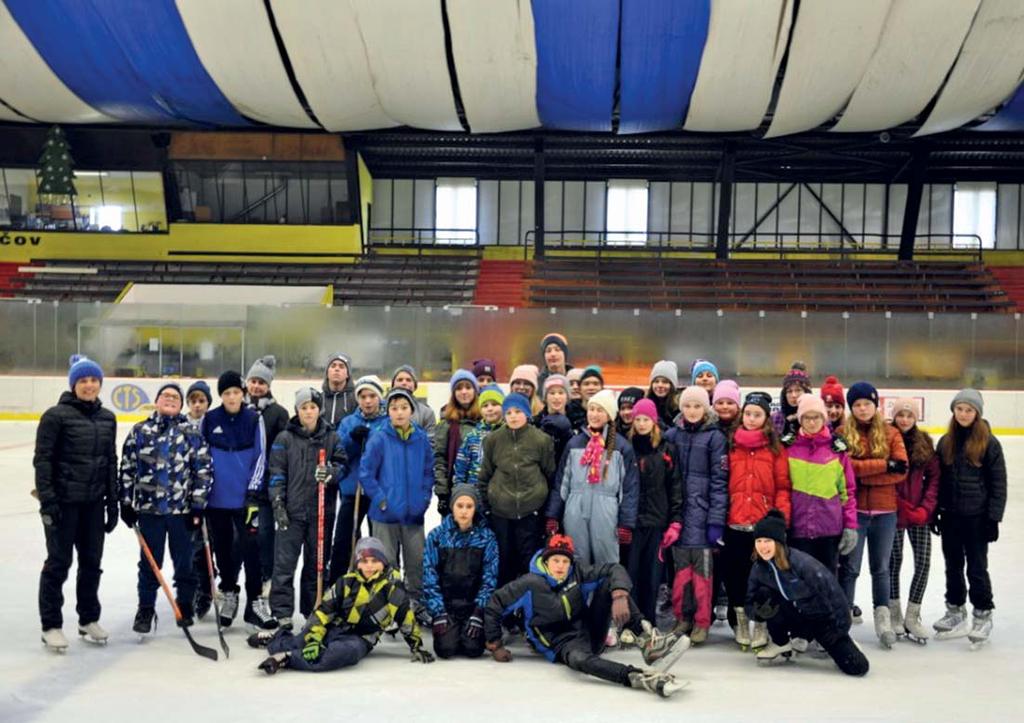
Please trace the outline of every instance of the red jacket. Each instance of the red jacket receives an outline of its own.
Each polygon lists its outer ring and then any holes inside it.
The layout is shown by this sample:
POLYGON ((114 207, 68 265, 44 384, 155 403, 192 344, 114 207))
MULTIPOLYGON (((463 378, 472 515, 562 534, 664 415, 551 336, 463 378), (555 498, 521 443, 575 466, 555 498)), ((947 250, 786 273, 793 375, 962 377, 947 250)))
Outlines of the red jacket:
MULTIPOLYGON (((886 434, 889 446, 889 457, 884 459, 876 458, 857 458, 850 454, 850 459, 856 478, 857 510, 862 511, 870 511, 885 512, 897 510, 897 499, 896 486, 905 480, 907 475, 887 472, 888 459, 908 461, 908 457, 902 437, 898 429, 886 422, 886 434)), ((860 435, 863 449, 869 449, 869 441, 865 432, 858 427, 857 431, 860 435)))
POLYGON ((789 472, 788 456, 785 448, 780 448, 779 454, 773 454, 762 434, 764 442, 759 446, 744 446, 738 439, 734 439, 734 445, 729 454, 729 507, 727 525, 753 526, 772 508, 782 511, 788 527, 791 515, 791 483, 789 472))
MULTIPOLYGON (((897 486, 898 497, 900 502, 904 502, 912 508, 921 507, 927 512, 926 525, 934 519, 935 510, 937 506, 940 472, 939 454, 935 453, 924 466, 912 465, 906 479, 897 486)), ((897 527, 902 530, 910 526, 906 517, 906 511, 901 503, 898 507, 897 527)))

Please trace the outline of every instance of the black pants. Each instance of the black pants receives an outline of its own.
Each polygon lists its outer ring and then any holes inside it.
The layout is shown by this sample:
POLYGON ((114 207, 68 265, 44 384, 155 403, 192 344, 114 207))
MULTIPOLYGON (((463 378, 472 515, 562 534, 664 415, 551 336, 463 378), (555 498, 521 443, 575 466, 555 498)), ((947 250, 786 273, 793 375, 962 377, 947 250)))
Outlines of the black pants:
POLYGON ((63 622, 62 609, 64 601, 62 587, 68 576, 73 554, 77 554, 76 607, 80 624, 84 625, 99 620, 101 608, 98 596, 104 540, 105 503, 101 500, 87 503, 62 503, 60 522, 56 528, 44 527, 47 555, 40 577, 39 594, 39 607, 42 629, 61 628, 63 622))
MULTIPOLYGON (((334 527, 333 546, 329 556, 329 572, 327 578, 327 584, 332 584, 348 571, 352 554, 352 545, 355 517, 355 497, 342 495, 340 499, 340 508, 334 527)), ((362 524, 368 513, 370 501, 367 495, 360 495, 360 500, 358 521, 359 533, 358 538, 362 537, 362 524)))
POLYGON ((484 650, 484 638, 483 631, 479 629, 477 637, 468 637, 469 620, 472 611, 462 614, 449 613, 449 627, 443 636, 434 636, 433 643, 434 651, 438 657, 447 659, 459 655, 474 658, 480 657, 484 650))
POLYGON ((838 549, 840 536, 827 536, 815 538, 790 538, 788 544, 792 547, 806 553, 819 561, 838 578, 839 560, 839 554, 838 549))
POLYGON ((817 640, 841 670, 847 675, 862 676, 868 672, 870 663, 846 632, 835 627, 831 620, 804 616, 799 614, 791 604, 782 601, 778 614, 767 620, 768 633, 774 643, 781 646, 793 638, 799 637, 808 641, 817 640))
POLYGON ((496 538, 499 552, 499 573, 498 588, 529 572, 529 566, 533 556, 542 545, 542 524, 540 515, 535 512, 520 519, 508 519, 492 514, 489 521, 496 538))
POLYGON ((258 542, 258 534, 247 529, 245 523, 246 509, 229 509, 207 508, 206 514, 211 543, 220 574, 219 589, 224 592, 238 591, 238 578, 244 564, 246 597, 250 600, 255 600, 261 593, 262 584, 258 542))
POLYGON ((272 507, 269 501, 260 501, 259 506, 259 520, 257 540, 260 563, 261 577, 263 582, 271 580, 274 571, 275 553, 275 525, 272 507))
POLYGON ((752 531, 739 530, 727 527, 724 533, 725 546, 721 553, 720 560, 721 575, 724 579, 729 603, 731 618, 735 615, 732 608, 744 606, 748 580, 752 566, 751 556, 753 552, 754 535, 752 531))
POLYGON ((970 600, 973 607, 979 610, 990 610, 994 608, 993 597, 987 559, 988 544, 985 531, 986 519, 982 516, 966 517, 943 513, 941 520, 941 530, 942 550, 945 561, 946 593, 945 600, 950 605, 964 605, 968 596, 968 582, 970 600), (964 568, 966 564, 967 584, 964 579, 964 568))
MULTIPOLYGON (((302 615, 307 618, 313 611, 316 596, 318 521, 314 518, 305 520, 291 519, 287 530, 277 530, 275 538, 275 562, 270 597, 272 613, 278 619, 290 619, 294 612, 294 577, 300 554, 303 560, 299 586, 299 608, 302 615)), ((327 516, 324 521, 325 538, 324 545, 328 546, 327 531, 333 529, 334 518, 327 516)))
POLYGON ((663 564, 658 559, 659 548, 664 528, 639 527, 633 530, 632 542, 628 547, 628 553, 626 557, 626 564, 629 575, 633 583, 632 596, 640 612, 645 619, 654 623, 656 619, 656 607, 658 590, 663 578, 663 564))

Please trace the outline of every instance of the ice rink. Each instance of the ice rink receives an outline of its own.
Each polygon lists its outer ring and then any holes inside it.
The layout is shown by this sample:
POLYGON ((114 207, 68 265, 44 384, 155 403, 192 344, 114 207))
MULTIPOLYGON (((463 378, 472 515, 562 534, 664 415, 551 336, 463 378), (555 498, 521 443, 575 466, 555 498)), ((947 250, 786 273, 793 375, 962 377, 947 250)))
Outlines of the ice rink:
MULTIPOLYGON (((37 602, 38 577, 45 553, 37 504, 30 495, 35 422, 0 422, 0 544, 3 644, 0 648, 0 721, 155 721, 346 720, 640 720, 1011 720, 1022 720, 1020 661, 1013 663, 1016 643, 1024 641, 1024 617, 1019 610, 1024 587, 1019 561, 1024 558, 1024 514, 1017 505, 1016 489, 1024 459, 1024 438, 1003 437, 1010 477, 1010 501, 998 543, 989 548, 996 607, 993 639, 983 650, 971 651, 966 639, 918 645, 901 641, 892 652, 881 650, 870 622, 870 581, 865 560, 857 594, 867 621, 851 631, 870 659, 871 671, 865 679, 847 679, 828 661, 804 657, 786 665, 759 669, 752 654, 739 652, 726 625, 715 625, 708 643, 687 653, 672 671, 691 685, 667 701, 590 678, 549 663, 517 643, 512 664, 497 664, 490 659, 441 661, 427 667, 410 663, 404 643, 387 638, 356 668, 320 675, 283 671, 270 679, 255 668, 264 653, 247 647, 241 615, 227 634, 232 656, 215 663, 195 655, 176 626, 162 593, 158 603, 160 624, 156 635, 141 645, 130 629, 136 605, 135 581, 138 547, 133 534, 122 525, 107 537, 100 594, 103 610, 101 621, 112 637, 106 647, 93 646, 77 638, 73 571, 65 588, 64 631, 72 643, 64 656, 48 652, 41 646, 37 602)), ((923 609, 928 627, 943 611, 943 564, 937 538, 933 538, 932 573, 923 609)), ((198 641, 217 648, 215 626, 210 616, 192 629, 198 641)), ((616 651, 610 657, 639 665, 639 652, 616 651)), ((904 562, 904 589, 909 588, 910 559, 904 562)))

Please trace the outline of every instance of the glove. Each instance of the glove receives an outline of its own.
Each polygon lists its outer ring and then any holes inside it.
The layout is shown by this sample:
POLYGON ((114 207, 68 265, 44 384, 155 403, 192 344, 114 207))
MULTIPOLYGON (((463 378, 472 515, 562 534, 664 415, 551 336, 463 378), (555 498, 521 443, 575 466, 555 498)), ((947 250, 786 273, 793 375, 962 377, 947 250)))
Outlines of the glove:
POLYGON ((371 431, 368 426, 357 426, 350 431, 350 438, 358 444, 362 444, 366 439, 371 431))
POLYGON ((121 503, 120 508, 120 518, 129 529, 133 529, 138 521, 138 514, 130 504, 125 503, 121 503))
POLYGON ((275 501, 273 508, 273 512, 276 528, 283 531, 288 529, 290 522, 285 503, 282 501, 275 501))
POLYGON ((887 472, 897 474, 906 474, 908 470, 908 464, 905 460, 889 459, 887 461, 887 472))
POLYGON ((558 532, 559 524, 557 519, 548 517, 546 520, 545 527, 546 536, 550 537, 558 532))
POLYGON ((119 509, 117 501, 111 501, 106 506, 104 531, 108 534, 112 533, 117 526, 119 517, 119 509))
POLYGON ((40 513, 44 526, 48 528, 55 528, 60 525, 62 514, 60 506, 58 502, 53 502, 41 505, 40 513))
POLYGON ((199 530, 202 525, 202 517, 201 513, 197 511, 194 511, 186 517, 186 526, 188 530, 193 531, 199 530))
POLYGON ((986 520, 984 530, 986 542, 993 543, 997 541, 999 537, 999 523, 991 519, 986 520))
POLYGON ((909 526, 917 527, 926 525, 928 521, 928 511, 922 507, 916 507, 907 509, 905 515, 909 526))
POLYGON ((449 625, 449 617, 443 613, 435 617, 432 622, 432 632, 435 638, 442 636, 448 631, 449 625))
POLYGON ((931 533, 937 536, 941 536, 941 521, 940 514, 937 510, 929 526, 931 533))
POLYGON ((419 662, 424 664, 428 664, 434 662, 435 658, 430 652, 421 647, 417 647, 411 651, 411 657, 410 662, 419 662))
POLYGON ((491 652, 493 659, 497 662, 506 663, 512 661, 512 655, 510 651, 502 645, 501 640, 493 642, 486 643, 486 648, 491 652))
POLYGON ((441 517, 446 517, 450 512, 450 496, 440 496, 439 494, 437 508, 438 512, 441 517))
POLYGON ((714 524, 710 524, 707 528, 707 540, 710 545, 715 546, 722 545, 722 539, 724 532, 724 528, 722 525, 714 524))
POLYGON ((677 522, 672 522, 664 533, 660 544, 658 557, 659 561, 664 561, 664 550, 674 545, 679 539, 682 529, 681 523, 677 522))
POLYGON ((322 642, 321 638, 311 632, 306 636, 305 640, 306 644, 302 649, 302 657, 308 662, 314 662, 319 659, 325 647, 322 642))
POLYGON ((481 636, 483 629, 483 622, 484 612, 482 608, 476 606, 468 621, 468 626, 466 632, 466 636, 471 639, 475 639, 481 636))
POLYGON ((630 620, 629 594, 627 591, 619 589, 612 592, 612 601, 611 610, 613 623, 618 628, 622 627, 630 620))
POLYGON ((838 551, 840 555, 848 555, 853 551, 857 544, 858 540, 858 531, 855 529, 847 528, 843 530, 839 544, 838 551))
POLYGON ((250 534, 255 534, 258 532, 259 518, 259 508, 257 504, 249 503, 245 510, 245 517, 244 522, 246 530, 250 534))
POLYGON ((759 619, 765 621, 769 620, 779 613, 779 606, 773 602, 771 598, 767 598, 755 603, 754 608, 754 612, 759 619))
POLYGON ((326 485, 332 476, 330 468, 326 465, 320 466, 318 465, 314 474, 314 479, 317 483, 326 485))
POLYGON ((570 436, 572 432, 572 426, 568 417, 561 414, 554 414, 552 415, 547 415, 540 424, 540 429, 553 438, 560 438, 570 436))
POLYGON ((617 530, 618 541, 620 545, 629 545, 632 543, 633 535, 632 530, 628 528, 619 526, 617 530))

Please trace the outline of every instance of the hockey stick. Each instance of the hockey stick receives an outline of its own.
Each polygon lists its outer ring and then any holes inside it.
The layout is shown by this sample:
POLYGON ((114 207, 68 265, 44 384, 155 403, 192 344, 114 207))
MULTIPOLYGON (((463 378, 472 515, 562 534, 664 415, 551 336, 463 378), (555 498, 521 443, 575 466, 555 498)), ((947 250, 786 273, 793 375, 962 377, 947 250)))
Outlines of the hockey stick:
POLYGON ((355 570, 356 557, 355 552, 357 542, 359 538, 360 529, 359 520, 359 514, 361 501, 362 489, 361 483, 357 482, 357 489, 356 489, 353 519, 353 532, 351 546, 349 572, 355 570))
MULTIPOLYGON (((318 520, 317 543, 317 580, 316 597, 314 609, 319 608, 323 595, 324 548, 325 524, 324 520, 325 504, 325 486, 323 482, 318 482, 318 520)), ((326 461, 326 449, 320 449, 318 460, 318 468, 324 468, 326 461)))
POLYGON ((204 517, 201 524, 201 528, 206 558, 210 581, 210 592, 215 613, 216 627, 221 647, 227 659, 230 655, 230 651, 224 637, 220 619, 220 610, 217 598, 216 582, 211 548, 206 521, 204 517))
MULTIPOLYGON (((143 536, 138 522, 134 527, 138 541, 154 575, 160 584, 171 605, 176 621, 180 624, 183 618, 181 611, 159 567, 156 562, 150 549, 143 536)), ((200 645, 194 640, 187 626, 180 626, 195 653, 201 656, 214 661, 218 660, 218 654, 215 649, 200 645)))

